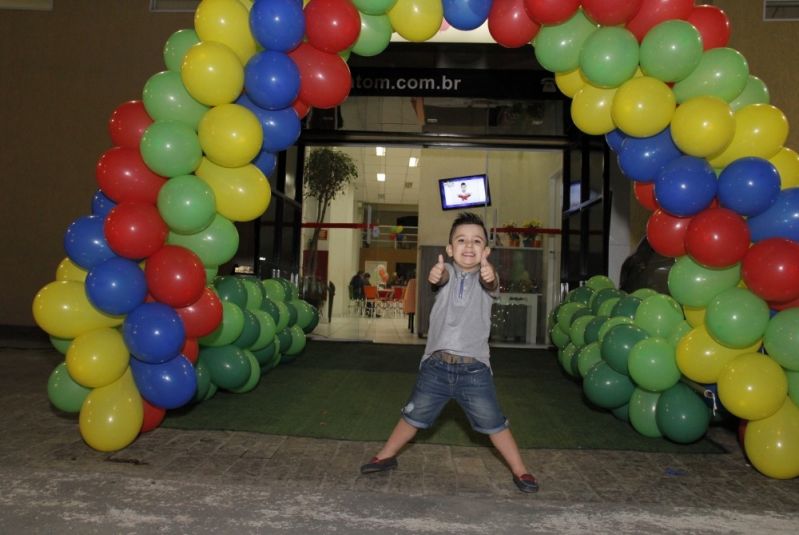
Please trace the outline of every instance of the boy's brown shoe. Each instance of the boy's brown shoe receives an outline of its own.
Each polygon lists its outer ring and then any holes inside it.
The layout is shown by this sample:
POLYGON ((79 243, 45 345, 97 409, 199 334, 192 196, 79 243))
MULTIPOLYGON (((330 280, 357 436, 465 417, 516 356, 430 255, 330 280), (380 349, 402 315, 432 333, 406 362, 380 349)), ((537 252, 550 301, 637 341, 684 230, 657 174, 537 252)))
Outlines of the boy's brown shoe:
POLYGON ((538 491, 539 487, 538 483, 536 479, 532 474, 527 473, 517 477, 513 476, 513 481, 519 489, 521 491, 527 493, 534 493, 538 491))
POLYGON ((398 465, 397 458, 393 456, 383 459, 378 459, 378 457, 374 457, 367 463, 361 466, 360 470, 362 474, 367 474, 395 469, 398 465))

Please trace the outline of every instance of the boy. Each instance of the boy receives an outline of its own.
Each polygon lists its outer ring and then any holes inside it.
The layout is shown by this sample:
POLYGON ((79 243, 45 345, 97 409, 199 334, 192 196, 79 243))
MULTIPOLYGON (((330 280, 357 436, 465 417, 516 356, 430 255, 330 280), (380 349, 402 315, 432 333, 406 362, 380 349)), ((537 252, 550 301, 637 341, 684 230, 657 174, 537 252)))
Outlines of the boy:
POLYGON ((486 260, 491 251, 487 244, 487 233, 482 220, 474 213, 462 213, 453 221, 446 252, 453 262, 446 265, 442 254, 429 273, 428 281, 438 290, 431 313, 429 333, 416 384, 409 400, 401 411, 402 416, 384 446, 370 462, 361 466, 361 472, 365 474, 394 469, 398 466, 396 456, 400 449, 415 436, 417 430, 430 428, 447 402, 454 398, 464 410, 474 430, 487 435, 508 464, 515 484, 522 492, 535 492, 539 489, 535 477, 528 472, 521 458, 519 450, 497 401, 490 366, 488 341, 491 325, 491 306, 500 286, 494 267, 486 260))

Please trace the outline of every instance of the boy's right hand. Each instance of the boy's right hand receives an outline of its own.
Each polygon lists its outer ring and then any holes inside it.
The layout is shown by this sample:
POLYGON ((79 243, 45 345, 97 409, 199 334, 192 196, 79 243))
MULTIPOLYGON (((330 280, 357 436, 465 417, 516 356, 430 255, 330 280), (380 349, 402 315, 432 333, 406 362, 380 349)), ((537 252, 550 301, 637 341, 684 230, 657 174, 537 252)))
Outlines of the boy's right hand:
POLYGON ((441 283, 444 276, 446 272, 443 255, 440 254, 438 257, 438 262, 432 267, 428 277, 428 281, 432 284, 437 285, 441 283))

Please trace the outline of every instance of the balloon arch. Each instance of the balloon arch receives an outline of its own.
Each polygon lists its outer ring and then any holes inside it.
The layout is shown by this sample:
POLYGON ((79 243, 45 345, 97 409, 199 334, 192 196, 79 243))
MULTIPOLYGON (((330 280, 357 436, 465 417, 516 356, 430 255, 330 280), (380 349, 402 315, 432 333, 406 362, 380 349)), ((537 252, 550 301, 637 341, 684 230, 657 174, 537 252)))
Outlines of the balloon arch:
POLYGON ((41 289, 32 302, 35 320, 65 357, 48 381, 48 397, 58 409, 79 414, 80 433, 90 447, 103 451, 119 450, 161 423, 166 410, 209 399, 220 388, 240 393, 254 388, 263 373, 300 353, 319 316, 287 280, 217 276, 217 268, 234 257, 239 239, 234 223, 256 219, 267 209, 275 154, 294 144, 309 108, 332 108, 345 100, 350 90, 349 54, 376 56, 388 46, 393 31, 413 43, 430 39, 445 22, 460 30, 472 30, 486 22, 493 40, 507 48, 531 45, 541 66, 555 73, 558 88, 571 99, 571 118, 584 133, 605 136, 640 203, 650 211, 646 235, 656 252, 676 259, 668 277, 669 296, 644 288, 627 295, 599 276, 569 294, 550 316, 550 333, 565 371, 582 380, 587 399, 625 419, 641 434, 689 443, 705 435, 711 410, 687 384, 700 384, 717 393, 722 409, 740 419, 743 444, 751 463, 766 476, 789 479, 799 475, 799 212, 799 154, 784 146, 789 131, 785 115, 769 103, 769 92, 738 51, 727 47, 731 27, 723 10, 685 0, 309 0, 202 0, 194 15, 194 28, 175 31, 164 45, 165 70, 147 80, 140 100, 126 101, 112 112, 108 129, 114 146, 99 157, 91 214, 76 219, 65 232, 66 257, 58 267, 55 280, 41 289))

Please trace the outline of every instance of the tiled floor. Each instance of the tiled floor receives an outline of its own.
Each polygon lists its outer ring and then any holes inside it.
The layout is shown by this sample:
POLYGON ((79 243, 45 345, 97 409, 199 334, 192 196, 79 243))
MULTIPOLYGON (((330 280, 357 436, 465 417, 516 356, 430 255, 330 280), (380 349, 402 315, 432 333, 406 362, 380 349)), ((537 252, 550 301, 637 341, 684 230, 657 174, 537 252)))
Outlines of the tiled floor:
POLYGON ((391 314, 384 314, 379 317, 371 317, 350 315, 346 316, 335 316, 330 320, 323 318, 310 337, 319 340, 367 340, 376 343, 405 344, 425 344, 426 340, 411 333, 408 328, 408 316, 397 317, 391 314))

